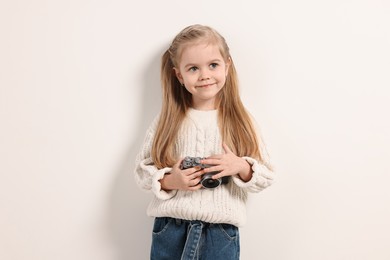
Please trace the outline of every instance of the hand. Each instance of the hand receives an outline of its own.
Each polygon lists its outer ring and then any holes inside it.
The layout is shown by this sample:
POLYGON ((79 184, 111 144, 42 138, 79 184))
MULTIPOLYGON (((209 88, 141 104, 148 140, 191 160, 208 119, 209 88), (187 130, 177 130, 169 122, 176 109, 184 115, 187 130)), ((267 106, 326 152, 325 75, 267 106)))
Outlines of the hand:
POLYGON ((203 169, 204 173, 216 171, 220 172, 216 174, 211 178, 216 179, 226 176, 230 176, 238 174, 241 179, 246 182, 250 180, 252 176, 252 171, 250 166, 248 162, 244 159, 235 155, 229 148, 224 142, 223 144, 224 154, 216 155, 211 156, 201 161, 204 164, 209 164, 214 166, 207 168, 203 169))
POLYGON ((164 178, 160 180, 161 185, 163 190, 183 190, 194 191, 199 189, 202 187, 200 183, 201 177, 204 173, 199 166, 182 170, 180 166, 182 159, 174 165, 170 173, 165 174, 164 178))

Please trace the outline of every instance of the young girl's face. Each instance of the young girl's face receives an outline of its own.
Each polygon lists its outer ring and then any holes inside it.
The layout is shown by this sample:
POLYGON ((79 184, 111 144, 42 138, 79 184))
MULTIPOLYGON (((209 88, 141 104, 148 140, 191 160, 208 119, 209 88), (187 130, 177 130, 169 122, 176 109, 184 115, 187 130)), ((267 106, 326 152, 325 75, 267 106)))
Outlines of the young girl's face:
POLYGON ((179 68, 174 68, 177 78, 192 95, 193 107, 200 110, 210 110, 215 109, 216 97, 219 91, 224 87, 229 66, 229 63, 225 62, 224 58, 223 58, 217 45, 213 44, 195 44, 186 46, 182 52, 181 58, 179 61, 179 68))

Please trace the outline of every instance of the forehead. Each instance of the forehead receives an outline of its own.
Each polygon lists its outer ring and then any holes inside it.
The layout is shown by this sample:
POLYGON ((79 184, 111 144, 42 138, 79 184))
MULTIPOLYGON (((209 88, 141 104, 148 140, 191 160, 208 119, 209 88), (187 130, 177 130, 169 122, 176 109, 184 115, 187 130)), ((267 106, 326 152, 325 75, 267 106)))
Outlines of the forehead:
POLYGON ((223 57, 220 50, 218 45, 216 44, 201 43, 199 44, 189 44, 183 47, 183 48, 180 59, 179 60, 180 65, 185 65, 182 63, 196 63, 194 64, 202 63, 217 59, 223 60, 223 57))

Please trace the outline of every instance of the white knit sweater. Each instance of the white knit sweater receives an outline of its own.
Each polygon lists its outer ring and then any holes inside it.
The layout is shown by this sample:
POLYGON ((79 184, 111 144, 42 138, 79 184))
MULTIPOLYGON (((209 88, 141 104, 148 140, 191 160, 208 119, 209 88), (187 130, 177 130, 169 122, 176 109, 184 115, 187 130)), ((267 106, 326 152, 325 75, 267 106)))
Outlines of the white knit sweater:
MULTIPOLYGON (((147 215, 154 217, 169 217, 190 220, 199 220, 211 223, 227 223, 240 227, 246 222, 246 204, 248 192, 258 192, 272 184, 274 175, 270 168, 269 160, 264 147, 260 147, 264 158, 261 163, 250 157, 244 157, 252 167, 253 173, 251 180, 244 182, 237 176, 233 176, 228 184, 220 186, 214 189, 202 189, 195 191, 188 191, 176 190, 167 192, 161 189, 160 181, 166 173, 170 172, 172 168, 157 169, 154 165, 151 156, 151 148, 157 125, 157 118, 148 129, 143 147, 136 160, 135 178, 138 185, 145 190, 151 190, 154 194, 153 198, 147 210, 147 215)), ((189 109, 188 114, 181 127, 176 144, 176 149, 180 157, 193 156, 206 157, 215 154, 219 154, 223 153, 222 142, 220 132, 218 128, 217 119, 218 114, 217 110, 207 111, 202 111, 189 109)))

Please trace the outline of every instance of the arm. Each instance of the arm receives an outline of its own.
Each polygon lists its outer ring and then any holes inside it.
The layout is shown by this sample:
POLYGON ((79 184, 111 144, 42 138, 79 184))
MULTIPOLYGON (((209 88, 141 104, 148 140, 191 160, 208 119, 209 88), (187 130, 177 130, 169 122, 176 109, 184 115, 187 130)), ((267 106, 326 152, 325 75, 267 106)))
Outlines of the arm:
POLYGON ((135 179, 137 184, 141 189, 149 191, 150 190, 154 193, 156 197, 160 199, 165 200, 169 199, 176 195, 177 190, 166 191, 162 189, 160 180, 164 178, 165 174, 170 172, 171 168, 167 167, 162 169, 158 169, 153 163, 151 156, 151 150, 154 136, 157 125, 158 120, 156 118, 151 125, 148 130, 141 150, 139 154, 137 155, 135 164, 136 164, 134 172, 135 174, 135 179))
POLYGON ((274 178, 274 174, 269 163, 269 159, 264 147, 262 153, 263 159, 261 162, 249 157, 237 157, 229 148, 225 143, 223 146, 225 153, 220 155, 214 155, 202 161, 202 163, 214 165, 213 167, 205 168, 203 172, 209 172, 218 171, 220 172, 212 177, 215 179, 225 176, 231 176, 234 183, 241 188, 251 192, 259 192, 271 185, 274 178))
POLYGON ((258 161, 250 157, 243 157, 250 166, 252 173, 251 178, 247 181, 242 179, 237 176, 233 176, 233 180, 235 184, 244 189, 246 189, 251 192, 259 192, 263 190, 272 184, 274 180, 274 173, 271 166, 270 166, 269 162, 264 163, 264 160, 258 161))
POLYGON ((177 190, 183 190, 194 191, 199 189, 202 187, 199 183, 200 177, 204 172, 197 167, 181 170, 180 167, 181 159, 172 167, 167 167, 159 169, 154 165, 151 156, 151 151, 153 140, 157 125, 157 121, 156 119, 148 130, 141 152, 138 155, 136 159, 135 178, 138 185, 145 190, 151 190, 159 199, 166 200, 171 198, 177 194, 177 190))
POLYGON ((240 187, 246 189, 251 192, 259 192, 271 185, 274 181, 275 174, 273 171, 273 169, 268 152, 261 136, 261 132, 259 127, 255 119, 250 115, 251 119, 256 131, 259 141, 259 149, 262 157, 260 161, 250 157, 242 157, 250 166, 252 173, 250 180, 246 181, 242 179, 233 177, 233 181, 240 187))

